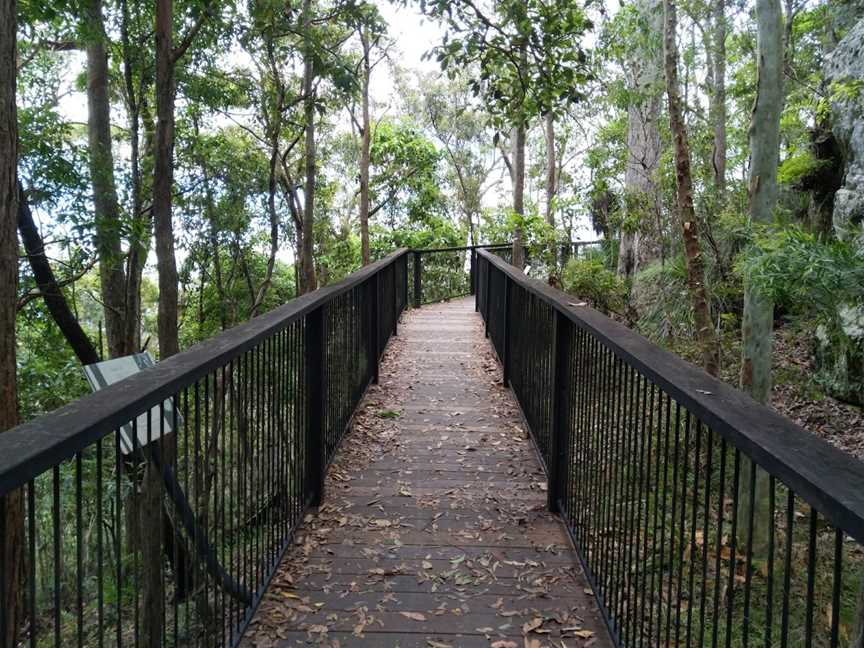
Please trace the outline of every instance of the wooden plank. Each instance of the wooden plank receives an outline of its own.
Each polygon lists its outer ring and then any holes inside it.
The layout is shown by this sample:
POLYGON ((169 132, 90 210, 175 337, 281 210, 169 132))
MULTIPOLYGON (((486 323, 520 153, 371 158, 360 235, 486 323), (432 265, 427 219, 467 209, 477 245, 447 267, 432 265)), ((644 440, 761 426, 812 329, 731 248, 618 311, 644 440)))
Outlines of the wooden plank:
POLYGON ((242 645, 310 645, 486 648, 497 639, 512 639, 521 648, 524 637, 540 640, 540 646, 583 646, 590 639, 596 648, 612 646, 560 519, 546 512, 546 477, 525 434, 512 395, 500 385, 500 373, 470 300, 410 312, 400 326, 400 338, 382 358, 380 384, 372 387, 328 475, 323 504, 316 515, 308 516, 270 587, 242 645), (574 627, 591 633, 585 637, 575 636, 574 627))

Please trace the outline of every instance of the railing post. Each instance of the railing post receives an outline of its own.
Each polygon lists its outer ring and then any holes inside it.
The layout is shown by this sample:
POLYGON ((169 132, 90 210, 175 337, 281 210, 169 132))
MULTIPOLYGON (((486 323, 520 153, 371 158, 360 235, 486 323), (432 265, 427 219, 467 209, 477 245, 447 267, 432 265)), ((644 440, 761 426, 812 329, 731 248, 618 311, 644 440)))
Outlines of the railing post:
POLYGON ((555 310, 553 324, 553 337, 552 356, 554 369, 551 410, 552 414, 550 448, 550 459, 547 466, 548 486, 547 484, 548 510, 553 513, 560 512, 559 502, 564 493, 564 484, 567 474, 567 467, 565 461, 568 451, 570 431, 568 417, 568 396, 572 392, 570 384, 570 365, 572 337, 572 326, 562 313, 555 310))
POLYGON ((304 360, 305 368, 306 418, 305 441, 307 470, 308 498, 310 506, 319 507, 323 498, 324 476, 323 439, 324 431, 325 366, 326 354, 324 335, 323 307, 319 307, 307 314, 305 320, 305 331, 304 360))
POLYGON ((503 370, 503 383, 505 387, 509 384, 510 372, 511 345, 510 338, 511 324, 510 311, 512 287, 512 282, 506 274, 503 276, 504 284, 503 346, 503 356, 502 360, 503 370))
POLYGON ((370 286, 372 293, 370 303, 370 327, 368 342, 368 346, 370 357, 371 380, 373 384, 378 384, 379 378, 380 334, 379 328, 380 318, 380 273, 376 272, 370 280, 370 286))
POLYGON ((421 270, 422 258, 419 251, 414 251, 414 308, 420 309, 422 302, 422 291, 421 270))
POLYGON ((471 247, 470 254, 469 279, 470 285, 470 294, 475 296, 476 292, 476 249, 471 247))
POLYGON ((403 275, 404 280, 400 288, 403 294, 402 307, 399 314, 408 309, 408 294, 409 296, 408 285, 409 281, 408 274, 408 253, 405 253, 402 258, 402 261, 404 265, 404 271, 403 275))
POLYGON ((393 325, 392 336, 398 336, 398 323, 400 315, 400 312, 398 308, 398 304, 397 291, 401 289, 398 285, 397 279, 398 275, 395 263, 392 270, 393 283, 392 281, 393 289, 392 301, 393 311, 393 325))
POLYGON ((473 283, 475 302, 475 312, 480 312, 480 303, 479 301, 481 292, 478 279, 479 279, 481 259, 477 254, 475 249, 473 256, 474 265, 473 268, 474 275, 473 276, 473 283))
POLYGON ((489 338, 489 330, 491 315, 490 305, 491 293, 491 278, 493 266, 488 259, 484 259, 486 266, 485 283, 485 287, 484 291, 485 295, 485 307, 484 334, 486 338, 489 338))

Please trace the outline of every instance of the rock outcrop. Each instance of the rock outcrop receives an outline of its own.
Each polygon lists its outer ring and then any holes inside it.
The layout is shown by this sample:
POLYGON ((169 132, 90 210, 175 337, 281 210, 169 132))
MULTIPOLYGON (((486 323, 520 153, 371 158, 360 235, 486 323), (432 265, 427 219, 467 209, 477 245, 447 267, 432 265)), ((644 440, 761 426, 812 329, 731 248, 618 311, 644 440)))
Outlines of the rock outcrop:
MULTIPOLYGON (((848 241, 859 247, 864 259, 864 148, 864 20, 860 20, 839 42, 826 62, 825 74, 832 100, 832 130, 843 151, 845 170, 842 185, 835 195, 832 221, 834 232, 838 239, 848 241)), ((840 304, 833 322, 820 326, 817 332, 817 355, 820 377, 835 397, 859 404, 864 403, 864 303, 840 304)))
POLYGON ((834 135, 843 147, 846 166, 843 186, 836 192, 834 208, 834 228, 837 236, 844 239, 860 228, 864 218, 864 19, 856 24, 837 45, 826 63, 826 77, 832 97, 832 118, 834 135))

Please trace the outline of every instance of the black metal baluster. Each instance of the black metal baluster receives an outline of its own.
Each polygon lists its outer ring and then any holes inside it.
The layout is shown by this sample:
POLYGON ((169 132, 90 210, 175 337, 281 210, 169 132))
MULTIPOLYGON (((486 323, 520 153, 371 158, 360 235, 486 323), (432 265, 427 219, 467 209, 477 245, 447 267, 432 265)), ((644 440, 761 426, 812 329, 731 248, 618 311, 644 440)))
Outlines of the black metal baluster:
MULTIPOLYGON (((649 643, 652 639, 653 602, 648 599, 649 589, 653 596, 654 566, 653 562, 655 553, 657 509, 656 486, 659 482, 659 456, 655 461, 654 469, 655 475, 652 489, 651 472, 651 462, 653 454, 658 450, 653 447, 655 437, 654 420, 655 397, 657 390, 656 385, 651 381, 647 408, 648 414, 647 433, 646 469, 645 506, 645 528, 641 561, 642 565, 640 616, 640 632, 639 642, 640 648, 644 645, 644 641, 647 635, 649 643), (649 554, 648 550, 649 538, 651 543, 650 578, 650 588, 648 583, 649 577, 649 554), (644 629, 646 615, 648 619, 648 633, 644 629), (652 523, 649 529, 649 515, 652 523), (652 499, 651 493, 656 494, 652 499)), ((659 438, 657 442, 659 447, 659 438)))
MULTIPOLYGON (((682 590, 684 583, 684 562, 687 510, 687 482, 689 466, 690 432, 691 419, 689 411, 685 411, 684 426, 683 457, 683 464, 681 474, 681 504, 679 527, 678 550, 678 570, 676 580, 676 596, 675 645, 679 644, 681 632, 681 620, 682 590)), ((676 431, 679 427, 678 420, 680 408, 676 403, 676 431)))
POLYGON ((699 635, 698 646, 704 646, 705 630, 705 620, 708 586, 708 550, 710 543, 710 524, 711 490, 713 478, 713 468, 714 434, 710 427, 705 426, 708 439, 706 454, 704 511, 704 524, 702 532, 702 586, 700 596, 699 635))
MULTIPOLYGON (((658 423, 664 426, 664 448, 662 452, 663 472, 661 495, 659 564, 660 573, 658 578, 657 603, 657 632, 658 642, 663 633, 663 592, 665 568, 665 545, 667 521, 667 503, 670 441, 671 397, 665 393, 666 412, 665 419, 665 425, 663 425, 663 400, 660 401, 660 412, 658 416, 658 423)), ((668 635, 665 642, 668 646, 668 635)))
POLYGON ((817 536, 818 514, 817 510, 811 506, 809 520, 807 576, 806 603, 804 638, 804 645, 808 648, 812 646, 813 640, 814 607, 815 591, 815 581, 817 557, 817 536))
POLYGON ((82 457, 79 451, 74 458, 75 502, 76 548, 76 614, 77 640, 79 648, 84 648, 84 573, 83 534, 82 457))
POLYGON ((631 398, 627 379, 629 367, 616 355, 615 364, 619 368, 617 381, 614 389, 615 407, 612 444, 610 449, 612 453, 612 512, 609 531, 609 567, 612 596, 610 600, 610 612, 615 618, 615 625, 619 640, 623 640, 622 617, 622 571, 624 564, 620 557, 625 536, 627 503, 626 495, 628 432, 624 423, 627 409, 627 402, 631 398))
POLYGON ((614 355, 602 344, 600 348, 604 359, 604 380, 602 413, 597 432, 597 439, 599 452, 598 477, 600 488, 599 506, 600 510, 600 527, 597 544, 598 552, 598 581, 603 603, 608 609, 609 593, 608 549, 610 518, 612 505, 610 496, 611 486, 610 481, 607 477, 611 460, 611 444, 608 439, 612 415, 613 402, 612 395, 617 374, 617 368, 614 355))
POLYGON ((623 624, 624 629, 623 638, 626 643, 633 646, 633 621, 635 617, 635 601, 636 593, 634 586, 636 581, 637 567, 633 557, 634 546, 638 545, 639 529, 637 519, 641 501, 639 488, 642 478, 642 437, 639 433, 640 418, 638 414, 640 410, 642 376, 630 366, 629 370, 631 383, 628 411, 627 436, 629 443, 629 449, 627 453, 629 463, 627 500, 628 508, 626 539, 623 550, 622 559, 624 563, 624 596, 625 606, 622 613, 624 617, 623 624))
POLYGON ((781 617, 781 634, 780 639, 782 648, 788 646, 791 584, 792 558, 794 539, 795 496, 792 490, 788 488, 787 493, 786 518, 786 543, 784 561, 784 570, 783 597, 781 617))
POLYGON ((775 501, 776 481, 774 475, 769 475, 769 489, 768 494, 769 502, 768 531, 769 535, 768 542, 768 551, 766 577, 766 599, 765 648, 770 648, 772 644, 773 618, 773 597, 774 575, 775 533, 775 501))
POLYGON ((742 624, 742 646, 745 648, 749 647, 750 623, 751 589, 753 572, 753 539, 755 518, 757 475, 759 469, 755 463, 750 463, 750 468, 748 472, 748 501, 747 530, 745 554, 745 572, 744 605, 742 624))
POLYGON ((716 544, 715 581, 712 621, 712 648, 716 648, 718 644, 720 611, 719 610, 721 595, 723 539, 723 531, 725 507, 725 491, 727 452, 727 444, 725 438, 722 438, 720 447, 721 459, 718 494, 718 514, 716 544))
POLYGON ((731 648, 732 636, 732 626, 734 603, 737 562, 738 507, 741 455, 739 449, 735 447, 734 454, 734 462, 732 492, 732 500, 733 504, 730 535, 730 550, 729 573, 726 595, 726 648, 731 648))
MULTIPOLYGON (((116 647, 122 648, 122 603, 123 593, 121 543, 122 539, 122 506, 121 483, 123 468, 123 458, 121 450, 121 432, 119 428, 114 432, 115 460, 115 533, 116 589, 116 647)), ((137 418, 132 418, 132 435, 137 437, 137 418)))
POLYGON ((309 487, 309 504, 314 507, 320 506, 323 493, 323 454, 322 441, 323 431, 321 423, 325 408, 323 399, 325 387, 323 371, 325 360, 324 338, 322 310, 317 308, 306 316, 305 337, 305 358, 306 374, 305 379, 307 399, 306 428, 306 447, 308 455, 307 480, 309 487))
POLYGON ((831 627, 831 633, 830 644, 831 648, 836 648, 839 644, 840 616, 840 612, 842 605, 841 597, 842 593, 843 549, 843 542, 844 534, 841 529, 835 529, 834 555, 833 566, 833 581, 831 611, 830 619, 831 627))
POLYGON ((60 465, 55 465, 52 470, 52 528, 53 550, 53 579, 54 645, 58 648, 63 645, 61 641, 61 535, 60 512, 60 465))
POLYGON ((673 588, 676 578, 674 571, 676 537, 675 533, 678 489, 679 459, 681 442, 680 437, 680 404, 675 402, 673 466, 673 472, 671 494, 671 510, 669 536, 669 554, 666 615, 666 644, 670 646, 670 641, 672 625, 672 614, 673 588))
POLYGON ((96 513, 96 555, 97 615, 97 647, 102 648, 104 644, 104 567, 103 508, 103 449, 102 438, 96 440, 95 449, 96 456, 95 467, 96 513))
MULTIPOLYGON (((689 551, 690 555, 689 566, 689 577, 687 606, 686 639, 685 645, 689 648, 691 645, 694 594, 696 584, 695 579, 696 561, 693 556, 697 550, 697 532, 699 501, 699 484, 701 472, 701 460, 703 424, 696 418, 696 436, 694 456, 693 489, 692 507, 690 525, 689 551)), ((705 581, 703 579, 700 591, 704 592, 705 581)), ((710 480, 710 472, 705 478, 710 480)), ((690 414, 688 411, 688 424, 690 414)))
POLYGON ((35 480, 31 479, 27 485, 27 513, 28 535, 28 605, 29 627, 29 642, 30 648, 35 648, 38 644, 37 605, 36 596, 36 565, 37 561, 36 536, 36 511, 35 480))

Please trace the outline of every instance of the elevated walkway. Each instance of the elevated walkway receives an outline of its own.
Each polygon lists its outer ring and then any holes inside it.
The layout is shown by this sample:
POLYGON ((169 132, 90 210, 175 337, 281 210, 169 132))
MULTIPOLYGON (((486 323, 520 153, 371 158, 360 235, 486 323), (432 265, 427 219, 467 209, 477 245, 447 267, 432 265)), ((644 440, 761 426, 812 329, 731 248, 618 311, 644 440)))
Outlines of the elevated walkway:
POLYGON ((465 299, 409 312, 382 360, 380 384, 371 388, 327 476, 323 505, 306 519, 276 575, 244 639, 244 646, 291 646, 309 643, 333 646, 443 647, 506 646, 612 646, 562 522, 546 510, 546 479, 510 391, 502 386, 500 366, 483 334, 483 321, 474 311, 474 299, 465 299))

